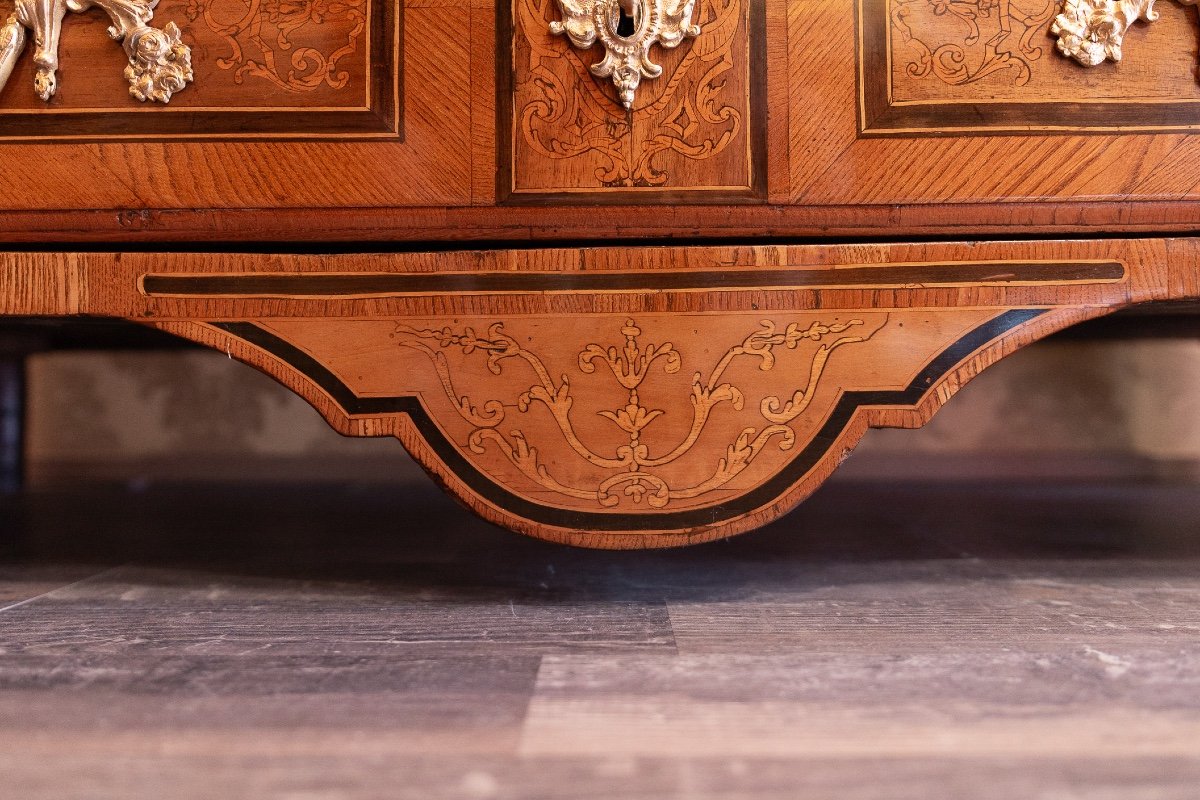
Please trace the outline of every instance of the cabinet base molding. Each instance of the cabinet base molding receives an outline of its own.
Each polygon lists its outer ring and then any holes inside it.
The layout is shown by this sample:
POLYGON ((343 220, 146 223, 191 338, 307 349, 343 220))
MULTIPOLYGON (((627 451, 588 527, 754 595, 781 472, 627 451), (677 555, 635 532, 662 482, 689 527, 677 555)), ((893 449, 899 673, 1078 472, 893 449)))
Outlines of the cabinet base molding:
POLYGON ((345 436, 395 436, 448 491, 490 521, 541 539, 591 547, 636 548, 682 545, 723 537, 764 525, 805 499, 832 473, 869 427, 919 427, 978 372, 1014 350, 1074 323, 1136 303, 1200 297, 1187 261, 1197 256, 1194 240, 1150 240, 684 248, 613 248, 363 255, 113 254, 11 253, 0 281, 0 314, 94 314, 134 319, 219 350, 261 369, 303 397, 345 436))

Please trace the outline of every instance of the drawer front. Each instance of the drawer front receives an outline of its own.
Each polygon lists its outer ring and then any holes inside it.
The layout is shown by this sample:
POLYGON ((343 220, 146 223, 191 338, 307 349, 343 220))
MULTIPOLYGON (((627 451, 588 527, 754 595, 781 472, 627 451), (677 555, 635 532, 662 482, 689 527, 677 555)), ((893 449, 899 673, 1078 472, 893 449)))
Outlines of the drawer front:
MULTIPOLYGON (((53 20, 32 19, 24 47, 9 48, 12 71, 0 94, 0 147, 9 166, 2 179, 4 208, 61 212, 67 228, 71 213, 97 209, 243 209, 469 205, 472 201, 471 109, 473 96, 495 93, 490 68, 472 86, 471 64, 491 60, 492 15, 485 12, 472 32, 472 13, 454 3, 418 3, 409 8, 390 0, 160 0, 146 26, 165 32, 176 28, 190 63, 190 77, 167 96, 139 99, 131 89, 134 56, 105 32, 111 20, 100 8, 65 15, 57 48, 35 48, 35 31, 53 31, 53 20), (56 90, 47 100, 39 96, 38 75, 52 56, 57 56, 56 90), (485 54, 471 54, 472 41, 484 41, 485 54), (421 33, 416 40, 406 39, 406 30, 421 33)), ((95 0, 102 7, 148 8, 149 0, 95 0)), ((137 217, 127 215, 118 223, 126 232, 137 227, 137 217)))
MULTIPOLYGON (((139 77, 160 93, 137 89, 126 74, 131 55, 105 31, 113 21, 100 8, 87 13, 67 13, 62 21, 56 73, 52 96, 43 100, 37 88, 38 73, 45 69, 43 54, 34 46, 33 31, 52 29, 53 19, 30 19, 29 43, 12 57, 13 69, 0 96, 0 139, 6 142, 104 141, 154 141, 161 144, 192 140, 245 141, 306 137, 316 140, 395 140, 402 138, 398 66, 402 9, 398 5, 367 0, 339 0, 335 3, 280 0, 160 0, 143 27, 163 31, 175 27, 187 62, 169 56, 143 65, 139 77)), ((124 0, 130 7, 145 8, 148 0, 124 0)))
POLYGON ((166 0, 129 24, 124 46, 107 35, 106 1, 87 13, 65 12, 57 47, 34 47, 34 31, 55 29, 52 12, 27 12, 0 33, 0 73, 11 71, 0 97, 0 144, 9 166, 0 179, 0 230, 7 239, 146 238, 385 239, 887 234, 980 231, 1194 230, 1200 221, 1196 208, 1200 105, 1195 59, 1196 8, 1162 0, 1155 21, 1104 22, 1124 35, 1096 53, 1072 32, 1098 14, 1085 0, 725 0, 632 0, 636 30, 613 40, 606 19, 620 30, 619 0, 448 0, 297 2, 274 0, 166 0), (190 74, 146 101, 136 97, 144 75, 161 78, 130 45, 147 28, 174 35, 190 55, 190 74), (48 101, 42 76, 56 76, 48 101))
MULTIPOLYGON (((1072 47, 1069 33, 1054 34, 1082 14, 1095 26, 1123 24, 1101 14, 1089 0, 1043 0, 967 3, 936 0, 855 0, 854 20, 845 13, 847 3, 822 3, 799 45, 813 49, 819 36, 838 44, 825 50, 825 58, 796 60, 790 78, 792 85, 824 85, 805 114, 793 109, 793 141, 807 141, 805 157, 792 159, 792 201, 807 203, 929 203, 1021 200, 1190 199, 1196 196, 1197 173, 1190 165, 1200 150, 1200 140, 1190 136, 1200 127, 1200 87, 1196 74, 1197 9, 1175 2, 1158 3, 1159 20, 1132 22, 1123 40, 1120 59, 1086 67, 1058 50, 1072 47)), ((1121 7, 1148 7, 1153 4, 1134 2, 1121 7)))
POLYGON ((1092 16, 1099 3, 1032 0, 1022 7, 1012 3, 930 2, 926 0, 858 0, 857 67, 860 75, 859 124, 864 135, 897 137, 952 133, 984 135, 1000 133, 1051 134, 1134 132, 1193 132, 1200 123, 1200 84, 1195 79, 1196 10, 1172 0, 1154 6, 1158 19, 1134 21, 1122 38, 1121 59, 1083 67, 1078 59, 1091 60, 1085 51, 1072 58, 1057 48, 1071 49, 1071 35, 1065 27, 1076 23, 1074 8, 1094 27, 1105 15, 1092 16))
POLYGON ((515 0, 501 17, 502 73, 511 75, 511 86, 499 99, 499 200, 514 203, 546 201, 567 202, 741 202, 765 199, 766 67, 764 7, 758 0, 704 0, 692 10, 701 32, 672 48, 654 48, 652 58, 663 70, 662 77, 640 80, 627 109, 615 81, 589 74, 607 50, 601 43, 584 50, 551 33, 549 26, 563 14, 559 0, 515 0))

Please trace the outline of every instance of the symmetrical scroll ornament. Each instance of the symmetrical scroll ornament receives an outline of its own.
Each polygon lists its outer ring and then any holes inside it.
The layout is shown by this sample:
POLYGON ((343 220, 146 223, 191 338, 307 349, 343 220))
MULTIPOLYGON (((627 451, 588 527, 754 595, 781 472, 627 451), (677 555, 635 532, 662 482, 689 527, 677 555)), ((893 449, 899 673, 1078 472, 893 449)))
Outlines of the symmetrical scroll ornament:
POLYGON ((193 79, 190 48, 182 43, 180 29, 172 22, 160 29, 148 26, 158 0, 16 0, 14 11, 0 30, 0 90, 4 87, 26 42, 28 30, 33 35, 35 72, 34 88, 40 98, 47 101, 55 94, 57 87, 58 52, 62 23, 67 12, 84 12, 94 7, 107 13, 113 23, 107 31, 113 39, 122 41, 129 63, 124 73, 130 85, 130 95, 141 101, 151 100, 165 103, 193 79))
POLYGON ((1036 43, 1037 37, 1044 36, 1045 26, 1054 15, 1059 0, 1036 0, 1033 12, 1024 12, 1010 0, 894 0, 890 5, 891 27, 916 56, 904 66, 909 77, 920 78, 931 75, 948 85, 966 85, 1000 72, 1011 75, 1014 85, 1023 86, 1031 79, 1031 64, 1042 57, 1044 49, 1036 43), (939 18, 955 21, 954 26, 938 26, 940 30, 956 30, 953 36, 928 32, 924 22, 939 18))
POLYGON ((624 106, 631 109, 642 77, 655 78, 662 74, 662 67, 650 60, 650 49, 656 43, 666 48, 675 48, 686 38, 700 35, 700 26, 691 22, 696 0, 557 0, 563 19, 550 22, 550 31, 554 34, 565 34, 576 48, 587 49, 599 41, 605 51, 602 61, 592 66, 590 71, 598 77, 610 77, 624 106))
MULTIPOLYGON (((744 113, 737 105, 742 96, 728 76, 734 68, 734 42, 741 20, 742 5, 736 0, 713 0, 707 6, 713 14, 706 23, 704 36, 696 40, 652 99, 635 110, 639 117, 651 123, 639 129, 643 136, 634 137, 630 116, 621 113, 587 75, 586 69, 576 58, 564 58, 561 50, 548 45, 543 34, 525 33, 530 47, 529 98, 518 110, 518 130, 530 148, 545 159, 564 160, 595 155, 603 161, 595 170, 595 178, 606 188, 664 186, 671 178, 663 163, 669 153, 696 162, 716 157, 738 139, 744 124, 744 113)), ((545 8, 535 0, 523 0, 522 19, 544 19, 545 8)))
POLYGON ((286 91, 297 92, 313 91, 325 85, 333 89, 342 89, 350 82, 350 72, 341 68, 340 61, 358 51, 367 23, 367 0, 242 0, 244 8, 230 15, 229 4, 208 0, 189 0, 186 10, 189 19, 202 24, 223 38, 229 50, 215 61, 221 70, 232 70, 235 83, 241 83, 247 75, 266 80, 286 91), (337 36, 344 39, 339 47, 330 51, 295 41, 298 34, 309 26, 335 31, 337 36))
POLYGON ((833 352, 843 346, 868 341, 874 332, 854 331, 865 324, 859 318, 837 323, 788 324, 782 331, 769 319, 722 355, 707 376, 695 372, 690 390, 691 419, 683 436, 659 453, 647 442, 646 431, 675 404, 648 401, 645 382, 652 372, 678 373, 684 358, 672 343, 641 343, 642 329, 630 318, 619 331, 624 341, 617 345, 588 344, 577 354, 576 369, 586 375, 605 367, 622 390, 623 405, 597 412, 615 428, 616 439, 607 448, 586 444, 571 413, 575 400, 567 374, 555 379, 547 363, 496 322, 482 336, 470 328, 419 329, 399 324, 394 335, 401 346, 424 353, 433 364, 446 395, 462 419, 472 426, 466 444, 471 451, 481 455, 494 447, 527 478, 550 492, 611 508, 625 500, 662 509, 675 501, 700 497, 729 483, 773 443, 780 450, 791 450, 798 438, 791 426, 810 405, 833 352), (663 470, 688 455, 709 425, 715 410, 724 404, 739 412, 745 407, 745 392, 722 378, 731 364, 741 359, 756 360, 760 371, 772 371, 777 361, 776 347, 794 351, 804 342, 816 344, 805 365, 798 367, 804 383, 785 398, 773 395, 762 398, 753 424, 744 426, 725 447, 725 455, 709 466, 705 477, 678 485, 663 470), (595 485, 583 485, 555 474, 541 458, 538 447, 519 430, 502 431, 513 406, 523 415, 536 406, 546 408, 569 451, 600 475, 595 485), (534 382, 516 398, 490 398, 480 404, 459 391, 445 351, 483 356, 488 372, 499 377, 507 361, 522 362, 534 382))
MULTIPOLYGON (((1096 66, 1107 60, 1121 61, 1124 35, 1131 25, 1138 20, 1153 21, 1159 17, 1154 8, 1155 0, 1064 0, 1062 11, 1055 19, 1050 32, 1058 37, 1057 46, 1061 53, 1086 66, 1096 66)), ((1195 5, 1199 0, 1179 0, 1185 5, 1195 5)))

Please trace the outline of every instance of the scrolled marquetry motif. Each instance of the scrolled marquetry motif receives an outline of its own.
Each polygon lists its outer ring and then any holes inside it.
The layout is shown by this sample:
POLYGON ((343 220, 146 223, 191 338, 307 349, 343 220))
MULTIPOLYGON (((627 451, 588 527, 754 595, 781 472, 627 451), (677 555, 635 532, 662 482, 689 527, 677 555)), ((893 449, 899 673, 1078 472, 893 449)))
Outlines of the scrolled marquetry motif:
POLYGON ((241 84, 247 76, 264 80, 287 92, 310 92, 325 87, 342 90, 351 82, 351 74, 342 63, 359 51, 368 25, 369 9, 367 0, 315 0, 311 2, 291 2, 287 0, 247 0, 238 15, 228 13, 227 5, 216 0, 188 0, 186 11, 188 18, 220 36, 228 50, 215 60, 219 69, 232 71, 235 83, 241 84), (295 40, 297 36, 312 29, 335 29, 338 47, 318 47, 295 40))
POLYGON ((1025 11, 1007 0, 893 0, 889 6, 891 27, 913 55, 903 68, 910 78, 933 77, 945 84, 955 86, 971 84, 993 75, 1006 74, 1017 87, 1029 83, 1032 72, 1032 64, 1042 57, 1045 25, 1055 14, 1058 0, 1041 0, 1025 11), (953 36, 926 29, 930 13, 933 18, 953 19, 957 23, 946 28, 954 31, 953 36))
MULTIPOLYGON (((1064 0, 1062 11, 1051 24, 1051 34, 1057 36, 1057 47, 1062 54, 1085 66, 1096 66, 1108 60, 1119 62, 1122 58, 1122 47, 1126 31, 1138 20, 1153 21, 1159 17, 1154 8, 1155 0, 1064 0)), ((1195 5, 1199 0, 1179 0, 1185 5, 1195 5)))
POLYGON ((481 455, 494 448, 530 480, 551 493, 611 508, 627 503, 662 510, 677 501, 700 498, 724 487, 771 445, 784 452, 797 444, 797 433, 791 426, 808 409, 834 350, 868 340, 878 329, 865 328, 861 318, 837 322, 788 323, 782 328, 767 318, 740 342, 727 348, 708 372, 695 371, 686 403, 675 397, 655 397, 645 384, 655 370, 674 375, 683 367, 684 355, 671 343, 642 342, 643 329, 631 317, 619 330, 622 341, 616 344, 587 343, 577 354, 575 370, 590 375, 605 369, 622 389, 623 404, 596 413, 610 423, 603 445, 596 442, 595 430, 586 438, 572 412, 576 397, 567 372, 556 378, 549 364, 496 321, 482 334, 469 327, 417 328, 398 323, 394 335, 401 346, 422 352, 432 361, 444 392, 455 410, 472 428, 466 440, 470 451, 481 455), (802 383, 785 397, 769 394, 735 427, 736 432, 701 480, 678 482, 664 473, 664 469, 689 455, 707 428, 716 409, 724 404, 736 413, 745 411, 745 391, 725 376, 735 361, 750 360, 762 373, 774 370, 781 351, 795 351, 807 342, 816 346, 789 369, 802 376, 802 383), (515 428, 504 430, 511 408, 524 417, 536 406, 546 409, 554 421, 553 428, 579 460, 598 476, 592 485, 562 477, 541 458, 537 436, 546 436, 546 426, 534 426, 534 437, 515 428), (517 397, 490 397, 480 402, 463 393, 465 384, 475 393, 490 391, 474 374, 453 375, 445 350, 482 357, 488 373, 499 377, 509 362, 521 363, 534 382, 517 397), (651 447, 645 434, 659 418, 690 406, 691 416, 685 431, 666 447, 651 447))
MULTIPOLYGON (((889 13, 892 28, 916 57, 905 65, 907 75, 916 79, 931 75, 949 86, 970 84, 997 73, 1008 73, 1017 87, 1029 84, 1033 65, 1044 53, 1038 41, 1049 22, 1049 34, 1057 38, 1057 51, 1085 66, 1096 66, 1108 60, 1121 61, 1124 35, 1137 20, 1156 21, 1155 0, 1042 0, 1027 11, 1008 0, 891 0, 889 13), (957 36, 946 39, 926 31, 918 20, 921 14, 957 20, 957 36)), ((1199 0, 1179 0, 1185 5, 1195 5, 1199 0)))
POLYGON ((603 60, 589 68, 596 77, 611 78, 623 107, 632 109, 636 91, 643 77, 656 78, 662 74, 662 67, 651 60, 650 50, 656 44, 666 48, 675 48, 687 37, 700 35, 700 26, 692 22, 696 0, 557 0, 563 19, 549 22, 550 33, 567 36, 574 46, 586 50, 598 42, 605 50, 603 60))
POLYGON ((587 65, 575 51, 545 33, 546 17, 555 13, 552 0, 519 0, 514 6, 522 48, 528 48, 513 107, 518 170, 523 173, 532 165, 539 174, 539 189, 561 190, 592 186, 607 189, 650 188, 654 187, 687 188, 740 182, 745 166, 732 163, 739 150, 744 153, 751 122, 743 71, 749 11, 743 0, 711 0, 704 5, 704 34, 678 53, 668 76, 653 86, 645 86, 628 112, 614 101, 616 93, 590 79, 587 65))
POLYGON ((122 41, 129 62, 124 72, 131 96, 142 101, 169 102, 173 94, 183 89, 193 78, 190 48, 182 42, 180 29, 172 22, 160 29, 149 26, 158 0, 16 0, 15 9, 0 31, 0 90, 6 84, 27 40, 26 30, 33 35, 35 69, 34 90, 42 100, 49 101, 57 90, 58 53, 62 24, 67 12, 83 13, 95 7, 105 11, 113 23, 107 31, 113 39, 122 41))

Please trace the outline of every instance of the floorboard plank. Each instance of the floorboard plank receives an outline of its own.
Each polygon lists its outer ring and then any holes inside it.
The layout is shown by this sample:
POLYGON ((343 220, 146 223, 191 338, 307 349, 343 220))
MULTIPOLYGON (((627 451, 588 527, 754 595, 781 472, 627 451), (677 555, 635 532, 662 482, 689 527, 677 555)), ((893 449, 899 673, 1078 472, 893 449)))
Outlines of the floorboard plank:
POLYGON ((24 800, 341 800, 459 798, 466 800, 788 800, 835 797, 839 800, 1194 800, 1200 771, 1200 487, 1186 485, 867 483, 834 482, 795 514, 755 534, 684 550, 621 553, 572 550, 505 534, 466 515, 427 485, 77 487, 0 498, 6 546, 1 567, 0 658, 0 797, 24 800))

